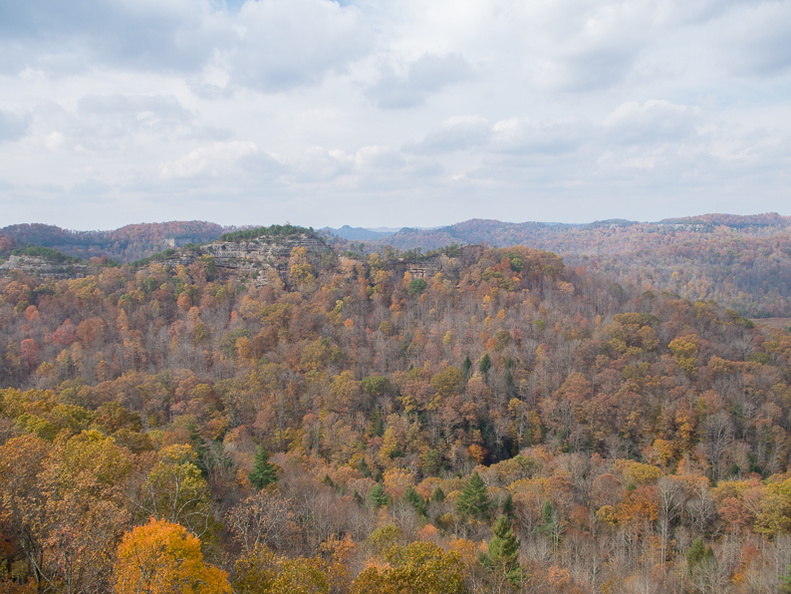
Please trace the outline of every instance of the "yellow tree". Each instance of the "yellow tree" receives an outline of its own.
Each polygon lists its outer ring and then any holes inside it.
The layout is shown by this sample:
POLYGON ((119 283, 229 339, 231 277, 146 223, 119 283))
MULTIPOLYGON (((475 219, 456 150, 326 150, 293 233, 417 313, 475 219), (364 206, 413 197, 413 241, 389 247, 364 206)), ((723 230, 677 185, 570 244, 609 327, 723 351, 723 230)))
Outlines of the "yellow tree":
POLYGON ((446 552, 435 544, 426 542, 414 542, 406 546, 394 546, 385 556, 388 564, 380 569, 374 566, 369 567, 360 574, 352 585, 352 593, 357 594, 376 592, 382 594, 405 594, 415 592, 426 594, 461 594, 466 592, 464 581, 464 567, 457 552, 446 552))
POLYGON ((118 594, 153 594, 178 592, 184 594, 230 594, 232 589, 228 581, 226 572, 204 562, 200 547, 200 540, 187 532, 183 526, 151 518, 148 524, 137 527, 124 536, 118 548, 115 569, 115 589, 118 594))

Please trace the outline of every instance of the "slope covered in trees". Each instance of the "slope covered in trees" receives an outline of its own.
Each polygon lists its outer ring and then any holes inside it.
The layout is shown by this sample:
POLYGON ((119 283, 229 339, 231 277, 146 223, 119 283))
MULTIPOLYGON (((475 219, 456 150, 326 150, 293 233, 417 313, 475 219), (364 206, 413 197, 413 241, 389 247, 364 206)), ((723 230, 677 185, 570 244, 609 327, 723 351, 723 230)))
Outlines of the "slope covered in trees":
POLYGON ((791 389, 791 333, 763 328, 716 304, 618 286, 599 275, 568 266, 553 253, 522 247, 445 251, 420 278, 382 255, 310 259, 296 246, 280 271, 262 278, 219 274, 210 257, 106 268, 78 279, 48 280, 14 273, 0 279, 0 581, 7 591, 122 591, 155 575, 157 564, 131 561, 130 553, 167 542, 161 575, 243 592, 579 592, 778 591, 791 576, 791 389))
POLYGON ((31 245, 53 248, 67 254, 85 259, 92 257, 104 257, 124 262, 129 262, 149 256, 166 248, 189 243, 201 243, 216 240, 225 230, 217 224, 197 221, 175 221, 166 223, 134 224, 110 231, 70 231, 52 225, 36 224, 23 224, 7 226, 0 229, 0 257, 2 257, 3 242, 11 242, 18 246, 31 245))
POLYGON ((558 253, 571 266, 581 265, 607 273, 614 281, 657 292, 667 290, 694 300, 713 299, 751 317, 791 316, 791 217, 770 214, 743 216, 714 214, 649 223, 614 220, 581 225, 534 223, 502 223, 498 221, 474 220, 433 230, 404 230, 381 241, 402 249, 431 249, 452 243, 481 243, 502 247, 521 244, 558 253))

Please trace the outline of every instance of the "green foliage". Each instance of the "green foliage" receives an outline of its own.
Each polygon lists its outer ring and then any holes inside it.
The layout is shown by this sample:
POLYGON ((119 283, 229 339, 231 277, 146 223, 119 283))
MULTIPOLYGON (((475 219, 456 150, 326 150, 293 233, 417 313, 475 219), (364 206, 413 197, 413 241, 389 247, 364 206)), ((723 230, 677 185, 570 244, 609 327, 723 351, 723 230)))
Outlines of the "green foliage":
POLYGON ((486 375, 492 367, 492 361, 490 355, 486 352, 480 360, 479 365, 479 370, 481 374, 486 375))
POLYGON ((515 584, 519 584, 522 580, 522 573, 518 561, 520 543, 514 534, 511 522, 506 516, 500 516, 495 522, 493 529, 493 537, 489 543, 487 553, 482 560, 489 569, 503 574, 508 580, 515 584))
POLYGON ((249 475, 249 479, 252 486, 259 491, 265 488, 265 487, 278 481, 278 466, 269 462, 269 453, 263 446, 259 446, 256 454, 252 471, 249 475))
POLYGON ((469 379, 471 374, 472 363, 469 356, 466 356, 462 363, 461 370, 463 375, 465 379, 469 379))
POLYGON ((414 297, 420 296, 426 289, 428 285, 427 281, 422 278, 414 278, 409 284, 407 290, 409 296, 414 297))
POLYGON ((360 383, 364 392, 370 396, 375 397, 383 396, 392 392, 393 388, 389 379, 384 376, 371 376, 363 379, 360 383))
POLYGON ((319 237, 312 228, 306 228, 287 224, 285 225, 277 225, 256 227, 223 234, 220 236, 219 241, 230 242, 235 242, 255 239, 259 237, 279 237, 302 234, 305 234, 312 237, 319 237))
POLYGON ((67 255, 57 250, 41 246, 29 246, 12 250, 11 255, 43 258, 48 262, 55 264, 71 264, 80 263, 81 259, 77 257, 67 255))
POLYGON ((377 508, 389 505, 391 501, 390 495, 386 493, 382 484, 381 483, 377 483, 371 487, 368 496, 369 500, 373 506, 377 508))
POLYGON ((424 498, 419 495, 412 486, 408 486, 404 494, 404 497, 420 516, 424 517, 428 517, 427 504, 424 498))
POLYGON ((457 511, 464 516, 470 517, 483 520, 488 518, 491 505, 486 486, 480 476, 477 472, 473 472, 466 484, 457 503, 457 511))

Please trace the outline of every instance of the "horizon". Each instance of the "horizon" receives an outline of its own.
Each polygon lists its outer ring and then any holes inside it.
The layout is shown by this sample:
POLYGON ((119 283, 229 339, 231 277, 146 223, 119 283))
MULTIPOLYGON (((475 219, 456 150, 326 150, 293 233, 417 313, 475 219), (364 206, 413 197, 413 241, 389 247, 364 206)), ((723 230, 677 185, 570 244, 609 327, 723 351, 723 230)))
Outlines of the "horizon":
POLYGON ((768 215, 774 215, 785 218, 791 217, 775 211, 759 212, 744 214, 721 212, 709 212, 685 216, 672 216, 657 220, 635 220, 618 217, 581 222, 577 223, 562 221, 534 220, 511 221, 489 218, 474 217, 450 223, 433 226, 425 226, 405 225, 397 227, 353 225, 345 224, 336 226, 324 225, 320 227, 287 221, 264 223, 252 223, 223 225, 215 221, 198 219, 179 219, 126 223, 114 228, 103 228, 81 229, 66 227, 50 223, 28 221, 1 225, 0 230, 7 227, 26 225, 41 225, 59 228, 65 231, 86 232, 109 232, 132 226, 196 222, 212 224, 216 224, 224 228, 250 228, 275 225, 290 224, 319 231, 327 229, 338 230, 346 227, 371 231, 380 231, 384 229, 399 231, 406 229, 425 231, 451 227, 472 221, 487 221, 511 225, 534 223, 548 225, 559 225, 580 226, 610 222, 621 222, 643 224, 658 224, 666 220, 679 219, 693 219, 703 217, 728 216, 743 217, 747 218, 768 215))

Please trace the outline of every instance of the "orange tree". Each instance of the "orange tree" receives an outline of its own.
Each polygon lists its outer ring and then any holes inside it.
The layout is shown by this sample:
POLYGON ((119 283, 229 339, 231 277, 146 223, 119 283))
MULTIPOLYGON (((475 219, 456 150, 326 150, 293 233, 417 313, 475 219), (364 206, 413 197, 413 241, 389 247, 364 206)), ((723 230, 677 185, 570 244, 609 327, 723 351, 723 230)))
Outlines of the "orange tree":
POLYGON ((124 536, 118 548, 115 569, 115 586, 117 594, 138 593, 153 594, 179 592, 186 594, 230 594, 232 590, 226 572, 204 562, 200 547, 200 540, 187 532, 183 526, 152 518, 148 524, 137 527, 124 536))

